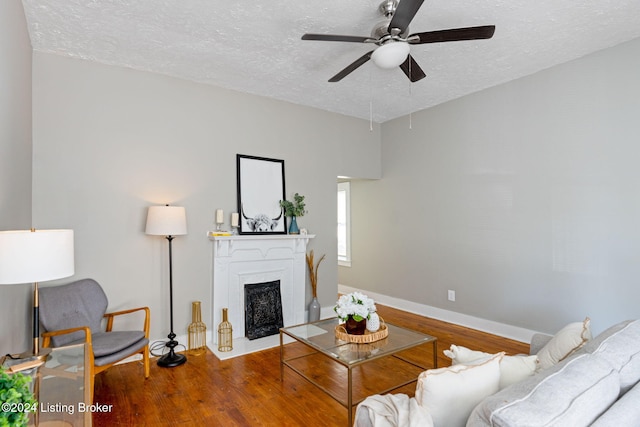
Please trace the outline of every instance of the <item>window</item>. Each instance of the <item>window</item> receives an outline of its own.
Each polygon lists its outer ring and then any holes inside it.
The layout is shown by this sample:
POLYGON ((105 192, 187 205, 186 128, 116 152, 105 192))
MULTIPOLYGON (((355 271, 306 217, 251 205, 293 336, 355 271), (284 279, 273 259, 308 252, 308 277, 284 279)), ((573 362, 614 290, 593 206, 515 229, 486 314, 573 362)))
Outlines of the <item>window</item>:
POLYGON ((350 233, 350 182, 339 182, 337 190, 337 218, 338 264, 342 266, 351 266, 350 233))

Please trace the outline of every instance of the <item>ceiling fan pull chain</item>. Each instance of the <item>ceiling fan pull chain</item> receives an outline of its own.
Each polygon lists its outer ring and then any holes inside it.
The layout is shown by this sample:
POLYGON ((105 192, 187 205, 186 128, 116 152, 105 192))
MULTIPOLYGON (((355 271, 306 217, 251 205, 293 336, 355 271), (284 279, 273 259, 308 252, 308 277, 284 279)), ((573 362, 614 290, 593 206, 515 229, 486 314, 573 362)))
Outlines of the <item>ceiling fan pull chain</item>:
MULTIPOLYGON (((411 106, 410 110, 409 119, 409 129, 412 130, 412 113, 413 109, 412 86, 410 79, 408 84, 409 92, 409 105, 411 106)), ((411 65, 412 61, 409 61, 409 75, 412 75, 411 69, 411 65)))
POLYGON ((373 116, 372 108, 373 102, 373 90, 372 73, 371 68, 369 68, 370 94, 369 111, 370 109, 370 132, 374 131, 373 130, 373 124, 372 126, 373 116))
POLYGON ((371 99, 369 104, 370 114, 370 132, 374 131, 373 130, 372 121, 372 101, 371 99))

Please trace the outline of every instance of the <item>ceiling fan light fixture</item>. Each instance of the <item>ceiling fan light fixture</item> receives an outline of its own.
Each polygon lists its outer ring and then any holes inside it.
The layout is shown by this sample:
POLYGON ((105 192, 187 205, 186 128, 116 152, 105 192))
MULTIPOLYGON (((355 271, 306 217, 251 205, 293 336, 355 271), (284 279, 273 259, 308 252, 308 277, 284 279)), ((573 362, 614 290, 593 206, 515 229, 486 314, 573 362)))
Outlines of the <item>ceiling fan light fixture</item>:
POLYGON ((375 65, 384 69, 391 69, 400 66, 406 59, 410 51, 409 44, 406 42, 398 41, 396 42, 390 42, 379 47, 372 53, 371 58, 375 65))

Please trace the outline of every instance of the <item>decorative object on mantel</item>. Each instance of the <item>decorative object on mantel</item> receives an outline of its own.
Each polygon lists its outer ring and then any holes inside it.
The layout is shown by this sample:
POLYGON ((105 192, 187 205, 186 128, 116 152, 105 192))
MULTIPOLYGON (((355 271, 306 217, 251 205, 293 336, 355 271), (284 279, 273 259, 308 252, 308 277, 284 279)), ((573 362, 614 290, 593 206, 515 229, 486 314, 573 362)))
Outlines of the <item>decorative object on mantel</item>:
POLYGON ((216 227, 216 231, 224 231, 222 230, 222 226, 224 223, 224 213, 222 209, 216 209, 215 219, 216 227))
POLYGON ((231 214, 231 221, 232 235, 238 235, 239 219, 239 215, 236 211, 231 214))
POLYGON ((172 257, 172 241, 176 235, 183 235, 187 234, 186 216, 185 207, 171 206, 167 205, 163 206, 152 206, 148 208, 148 213, 145 233, 148 235, 164 235, 168 241, 169 253, 169 280, 170 324, 170 331, 166 345, 169 350, 169 352, 162 355, 157 362, 158 366, 163 367, 175 367, 186 363, 186 356, 183 354, 175 353, 175 348, 179 343, 175 339, 176 335, 173 329, 173 302, 172 257))
POLYGON ((216 209, 215 214, 215 219, 216 227, 214 231, 207 232, 209 236, 231 236, 232 234, 231 232, 223 228, 224 220, 224 211, 221 209, 216 209))
POLYGON ((238 199, 238 211, 241 215, 239 226, 239 234, 286 234, 287 230, 286 223, 279 201, 285 198, 284 160, 271 159, 237 154, 237 177, 238 199))
POLYGON ((280 200, 280 206, 284 209, 285 217, 291 217, 291 223, 289 229, 289 234, 299 234, 300 232, 298 228, 296 217, 302 217, 306 213, 304 200, 305 196, 302 196, 295 192, 294 197, 294 202, 286 200, 280 200))
POLYGON ((192 322, 188 327, 189 338, 188 339, 188 346, 190 354, 197 356, 205 353, 206 349, 206 326, 204 322, 202 322, 201 311, 201 301, 194 301, 192 304, 192 322))
POLYGON ((218 327, 218 350, 221 352, 225 352, 233 350, 232 335, 232 326, 228 319, 228 308, 222 308, 222 321, 218 327))
POLYGON ((359 292, 354 292, 349 294, 343 295, 339 298, 334 309, 339 319, 344 322, 343 326, 347 334, 354 335, 361 335, 365 334, 367 320, 371 314, 376 312, 376 308, 374 300, 359 292))
POLYGON ((306 259, 308 266, 312 290, 312 300, 308 307, 309 311, 309 322, 314 322, 320 320, 320 311, 321 307, 318 301, 317 296, 317 289, 318 271, 319 264, 326 258, 324 253, 315 265, 314 261, 314 252, 312 249, 310 253, 306 254, 306 259))

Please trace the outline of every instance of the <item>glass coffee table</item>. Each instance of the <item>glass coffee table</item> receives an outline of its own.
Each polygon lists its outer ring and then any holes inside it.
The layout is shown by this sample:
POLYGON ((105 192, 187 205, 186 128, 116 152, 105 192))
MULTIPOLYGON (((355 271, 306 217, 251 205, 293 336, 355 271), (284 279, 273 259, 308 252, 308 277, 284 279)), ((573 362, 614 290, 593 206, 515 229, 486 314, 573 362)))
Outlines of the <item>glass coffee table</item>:
MULTIPOLYGON (((280 355, 281 381, 284 381, 284 366, 288 367, 348 409, 348 425, 352 426, 353 416, 353 407, 365 399, 353 399, 354 372, 356 368, 390 356, 404 364, 419 368, 417 372, 406 372, 407 379, 399 375, 393 384, 387 384, 383 390, 374 391, 370 388, 363 388, 367 394, 384 394, 402 387, 416 381, 419 371, 437 367, 437 338, 432 336, 386 323, 388 330, 388 336, 381 340, 370 343, 357 344, 340 340, 335 336, 335 329, 340 319, 332 318, 312 323, 280 328, 280 355), (347 386, 346 395, 336 391, 335 384, 323 383, 319 380, 328 376, 319 374, 318 370, 327 369, 335 370, 335 362, 347 369, 347 386), (400 354, 405 351, 431 342, 431 349, 426 348, 424 360, 428 358, 428 350, 432 351, 431 366, 425 366, 422 360, 415 360, 415 356, 411 359, 400 354), (298 348, 291 357, 286 357, 287 349, 284 342, 285 335, 313 350, 302 353, 298 348)), ((371 372, 367 375, 360 370, 358 378, 361 382, 366 379, 372 379, 371 372)))

